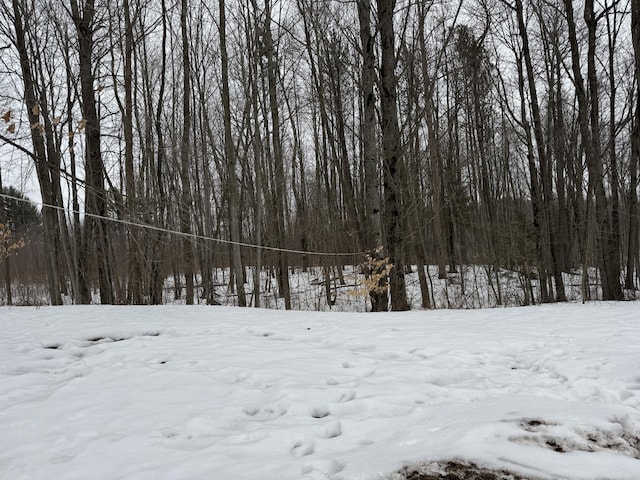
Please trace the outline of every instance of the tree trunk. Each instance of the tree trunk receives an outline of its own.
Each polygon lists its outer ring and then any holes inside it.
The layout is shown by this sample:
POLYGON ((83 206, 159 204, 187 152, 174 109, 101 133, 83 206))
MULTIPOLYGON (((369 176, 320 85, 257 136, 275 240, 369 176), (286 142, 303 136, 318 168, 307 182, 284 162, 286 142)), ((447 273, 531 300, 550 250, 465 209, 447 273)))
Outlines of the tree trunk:
POLYGON ((402 151, 397 112, 397 82, 395 74, 396 59, 395 54, 395 36, 393 23, 395 0, 377 0, 382 57, 380 70, 381 98, 381 122, 383 153, 383 183, 385 202, 385 209, 386 245, 392 267, 390 278, 391 310, 396 311, 409 310, 407 299, 402 258, 403 236, 401 220, 401 192, 402 180, 401 175, 402 151))
POLYGON ((224 149, 227 168, 227 183, 229 195, 229 220, 231 239, 231 257, 239 306, 246 307, 246 295, 243 281, 244 277, 242 263, 240 245, 240 211, 238 203, 238 188, 236 174, 237 159, 232 136, 230 99, 228 73, 228 59, 226 43, 226 29, 225 0, 219 0, 219 13, 220 17, 219 32, 221 55, 222 96, 224 123, 224 149))
POLYGON ((522 0, 515 0, 519 29, 523 44, 523 53, 527 74, 532 114, 534 125, 534 133, 536 141, 542 184, 543 214, 544 221, 548 231, 552 268, 556 289, 556 301, 562 302, 566 301, 566 297, 562 275, 559 263, 560 254, 555 239, 555 233, 552 227, 552 217, 551 213, 552 195, 551 167, 545 146, 545 139, 542 126, 536 86, 536 79, 529 49, 528 33, 524 21, 522 0))
POLYGON ((190 160, 191 110, 190 104, 191 90, 191 68, 189 56, 189 38, 187 28, 188 0, 181 0, 181 12, 180 17, 182 45, 183 87, 183 119, 180 155, 180 180, 182 189, 181 193, 179 214, 182 236, 182 269, 185 277, 186 297, 186 304, 191 306, 194 302, 194 266, 191 221, 190 211, 191 201, 190 160))
MULTIPOLYGON (((381 211, 382 213, 379 177, 379 160, 377 152, 376 127, 376 112, 374 88, 375 78, 375 39, 371 32, 371 0, 358 0, 357 4, 362 58, 361 85, 360 85, 362 108, 361 133, 360 142, 364 174, 365 246, 372 256, 382 244, 381 211)), ((385 285, 375 285, 369 292, 373 312, 387 311, 388 307, 388 290, 386 286, 387 279, 383 278, 385 285)))
MULTIPOLYGON (((7 251, 5 257, 0 259, 4 265, 4 281, 6 293, 6 305, 10 306, 13 305, 11 287, 10 262, 10 258, 7 251)), ((0 170, 0 222, 6 229, 7 225, 7 219, 5 214, 4 197, 1 195, 5 193, 4 192, 1 168, 0 170)), ((8 245, 5 245, 5 249, 8 249, 8 245)))
POLYGON ((540 222, 542 203, 538 172, 535 164, 534 155, 534 150, 530 124, 527 118, 526 107, 526 97, 524 89, 524 74, 522 64, 522 59, 518 57, 517 61, 519 93, 521 101, 520 108, 521 120, 525 133, 530 182, 532 211, 536 250, 536 259, 540 281, 540 299, 542 303, 550 301, 545 280, 546 274, 545 263, 543 257, 543 236, 541 222, 540 222))
POLYGON ((601 276, 603 300, 623 300, 623 294, 620 281, 620 266, 619 249, 615 235, 609 210, 609 201, 605 191, 600 139, 600 127, 598 93, 598 84, 595 55, 596 45, 596 19, 593 0, 585 0, 584 19, 588 29, 587 74, 589 89, 589 98, 587 95, 581 70, 580 56, 572 0, 564 0, 572 59, 572 68, 578 103, 578 115, 580 128, 589 175, 589 182, 595 194, 595 209, 597 240, 597 263, 601 276), (589 109, 588 99, 592 101, 589 109))
MULTIPOLYGON (((278 76, 278 67, 271 29, 271 0, 267 0, 266 4, 264 32, 264 47, 267 60, 268 93, 272 127, 272 144, 275 167, 274 188, 276 207, 276 225, 277 247, 281 249, 285 247, 285 200, 284 196, 285 184, 284 164, 280 134, 280 122, 277 90, 278 76)), ((288 268, 288 254, 280 249, 277 254, 278 258, 278 271, 280 294, 285 300, 285 309, 291 310, 291 299, 288 268)))
MULTIPOLYGON (((164 172, 166 160, 165 143, 162 127, 162 114, 164 106, 164 101, 167 49, 167 17, 166 0, 161 0, 162 24, 161 59, 161 67, 158 98, 154 118, 154 125, 157 141, 157 152, 155 178, 155 186, 158 200, 157 223, 160 228, 166 226, 166 207, 165 203, 164 172)), ((166 234, 161 231, 155 231, 152 237, 151 258, 150 300, 153 305, 162 304, 163 299, 164 263, 162 248, 162 241, 166 234)))
MULTIPOLYGON (((55 200, 44 138, 42 124, 40 120, 40 109, 37 94, 38 86, 31 67, 33 59, 29 55, 29 49, 27 45, 27 34, 25 30, 28 25, 23 24, 26 13, 18 0, 13 0, 13 21, 15 32, 15 41, 19 56, 24 89, 23 96, 31 129, 31 135, 36 172, 44 204, 53 205, 55 200)), ((59 280, 58 264, 53 241, 56 237, 57 227, 57 213, 50 208, 43 208, 43 227, 45 240, 44 244, 48 286, 50 298, 52 305, 61 305, 62 301, 59 280)))
POLYGON ((430 178, 432 201, 432 223, 431 230, 435 244, 436 262, 438 266, 438 277, 442 279, 446 278, 446 270, 447 258, 442 216, 443 210, 443 201, 442 196, 443 192, 442 163, 437 128, 436 107, 433 99, 435 82, 429 73, 427 59, 427 45, 425 31, 426 15, 425 6, 422 5, 418 20, 419 24, 420 56, 420 61, 422 72, 422 77, 426 103, 424 115, 427 131, 427 138, 430 166, 430 178))
MULTIPOLYGON (((259 45, 260 32, 258 28, 251 28, 256 26, 247 21, 246 29, 248 38, 251 43, 248 68, 249 72, 248 87, 249 91, 248 96, 251 102, 252 124, 252 130, 251 140, 253 153, 254 181, 253 203, 254 243, 258 246, 255 251, 253 270, 253 295, 255 308, 261 308, 261 273, 263 261, 263 252, 261 247, 263 239, 262 233, 263 211, 263 197, 262 193, 263 171, 262 167, 263 147, 260 126, 258 83, 259 73, 262 73, 258 60, 261 56, 259 45)), ((252 4, 253 12, 257 16, 257 6, 254 0, 252 4)))
POLYGON ((638 168, 640 161, 640 1, 631 1, 631 26, 635 63, 636 90, 635 95, 635 113, 632 122, 630 169, 629 204, 629 211, 630 219, 628 237, 628 246, 625 288, 630 289, 637 288, 636 279, 639 273, 637 269, 639 250, 639 214, 637 189, 638 185, 638 168))
MULTIPOLYGON (((83 118, 85 135, 85 166, 87 187, 85 201, 86 218, 83 251, 80 257, 84 263, 80 269, 87 269, 91 257, 96 259, 100 292, 100 300, 102 304, 111 304, 115 302, 109 257, 110 253, 106 221, 106 198, 104 186, 104 168, 101 152, 101 140, 100 119, 97 112, 94 82, 95 78, 93 67, 94 23, 95 7, 94 0, 85 0, 80 10, 77 0, 71 0, 71 13, 78 37, 79 56, 78 56, 83 118), (95 244, 95 256, 93 253, 95 244)), ((81 303, 88 303, 91 299, 84 297, 81 303)))
MULTIPOLYGON (((133 137, 133 103, 132 99, 133 87, 133 50, 134 34, 131 16, 129 0, 123 0, 123 6, 125 25, 124 68, 124 83, 125 99, 123 121, 125 152, 126 206, 130 221, 135 222, 137 218, 136 193, 134 172, 133 137)), ((139 231, 136 227, 128 226, 128 270, 129 274, 128 303, 136 305, 142 304, 142 266, 139 253, 141 246, 139 231)))

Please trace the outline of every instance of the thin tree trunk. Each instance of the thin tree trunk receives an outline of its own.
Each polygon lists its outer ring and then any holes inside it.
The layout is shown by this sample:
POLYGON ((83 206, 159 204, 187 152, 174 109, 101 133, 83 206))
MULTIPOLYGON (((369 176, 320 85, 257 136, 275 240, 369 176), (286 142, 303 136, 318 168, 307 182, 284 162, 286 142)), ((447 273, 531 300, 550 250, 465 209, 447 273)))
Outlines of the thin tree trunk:
MULTIPOLYGON (((259 111, 258 82, 259 69, 258 60, 260 54, 258 47, 260 34, 258 28, 253 28, 249 20, 246 27, 247 37, 253 40, 250 58, 249 71, 249 86, 253 126, 252 138, 254 174, 254 202, 253 206, 254 214, 254 242, 258 246, 255 250, 253 277, 253 287, 254 307, 261 308, 261 287, 260 283, 263 258, 261 246, 263 241, 262 236, 263 211, 262 204, 263 200, 262 189, 263 176, 262 169, 262 162, 263 150, 259 124, 260 120, 259 111)), ((252 5, 254 12, 258 9, 253 1, 252 5)))
POLYGON ((540 289, 540 298, 541 302, 548 302, 549 298, 546 281, 546 271, 543 261, 543 239, 542 228, 540 220, 542 199, 540 190, 538 172, 535 164, 534 155, 534 150, 530 124, 527 118, 526 107, 526 98, 524 90, 524 73, 522 67, 522 59, 518 57, 517 62, 519 91, 521 100, 520 110, 521 114, 521 119, 525 132, 530 181, 532 211, 533 217, 533 225, 535 234, 536 254, 536 259, 538 270, 540 289))
POLYGON ((419 23, 420 59, 426 106, 424 116, 427 129, 428 145, 430 168, 430 178, 432 201, 432 225, 431 230, 435 244, 436 262, 438 266, 438 275, 440 279, 446 278, 446 268, 447 258, 442 217, 443 209, 442 195, 443 191, 442 172, 442 163, 437 128, 437 121, 433 97, 434 93, 434 81, 428 71, 427 54, 427 45, 425 33, 426 13, 425 6, 421 4, 418 22, 419 23))
MULTIPOLYGON (((31 135, 36 172, 43 200, 47 204, 54 204, 53 190, 45 144, 41 128, 39 101, 36 94, 38 87, 31 66, 32 59, 29 55, 29 49, 27 45, 27 33, 25 29, 28 25, 23 24, 27 12, 23 11, 24 6, 17 0, 12 0, 13 12, 13 21, 15 32, 15 41, 19 56, 23 83, 24 87, 23 96, 28 116, 29 124, 33 126, 31 130, 31 135)), ((44 244, 46 263, 48 288, 52 305, 61 305, 62 301, 59 283, 58 265, 53 242, 46 240, 44 244)), ((44 208, 42 213, 44 234, 46 239, 56 239, 57 225, 57 213, 50 208, 44 208)))
MULTIPOLYGON (((123 6, 125 25, 124 68, 124 85, 125 97, 123 121, 125 152, 126 205, 129 218, 134 223, 137 219, 136 190, 135 186, 133 148, 133 71, 132 67, 133 59, 133 47, 134 35, 129 0, 123 0, 123 6)), ((128 226, 128 269, 129 277, 128 300, 130 304, 138 305, 142 303, 142 283, 141 274, 142 266, 139 253, 141 247, 139 231, 136 227, 128 226)))
POLYGON ((231 240, 231 257, 236 289, 238 297, 238 305, 246 308, 246 297, 243 279, 244 278, 240 247, 240 214, 236 173, 237 158, 233 142, 231 127, 231 115, 228 70, 228 58, 226 42, 226 27, 225 0, 219 0, 219 13, 220 17, 219 32, 220 47, 221 53, 222 96, 224 123, 224 149, 227 168, 227 183, 229 195, 229 216, 231 240))
MULTIPOLYGON (((10 258, 7 250, 3 258, 0 259, 4 264, 4 281, 6 293, 6 305, 10 306, 13 305, 11 286, 10 263, 10 258)), ((4 192, 1 169, 0 168, 0 222, 5 228, 9 228, 7 224, 7 220, 5 212, 4 197, 1 196, 4 192)), ((8 244, 3 247, 8 250, 8 244)))
MULTIPOLYGON (((272 127, 272 144, 275 167, 274 190, 276 205, 276 220, 277 246, 281 249, 285 247, 285 201, 284 194, 285 184, 284 163, 280 133, 280 122, 277 90, 278 70, 276 55, 271 30, 271 0, 266 0, 265 22, 264 29, 264 47, 267 60, 268 93, 272 127)), ((278 253, 278 271, 280 294, 285 300, 285 309, 291 310, 291 299, 288 268, 288 254, 280 249, 278 253)))
MULTIPOLYGON (((71 217, 72 221, 71 226, 71 232, 72 236, 69 238, 71 255, 71 268, 69 272, 72 284, 74 303, 82 303, 82 300, 90 298, 87 280, 87 272, 81 269, 79 256, 82 251, 82 226, 80 222, 80 208, 78 196, 78 187, 76 161, 75 142, 74 138, 76 133, 75 128, 72 122, 68 122, 67 131, 71 180, 70 178, 71 202, 71 217)), ((67 30, 65 26, 63 38, 65 50, 64 55, 67 96, 67 114, 68 118, 73 118, 73 91, 72 86, 73 78, 70 55, 70 44, 67 30)))
POLYGON ((543 217, 548 232, 553 274, 556 288, 556 301, 562 302, 566 301, 566 297, 562 275, 559 263, 558 245, 556 244, 554 230, 551 225, 552 221, 551 208, 552 198, 551 169, 545 146, 545 140, 542 125, 537 93, 536 79, 529 49, 528 33, 524 21, 522 0, 515 0, 519 29, 523 44, 523 53, 527 74, 532 113, 536 143, 542 183, 543 217))
POLYGON ((597 19, 594 10, 594 0, 585 0, 584 18, 588 31, 587 74, 591 104, 590 109, 581 69, 581 64, 572 1, 564 0, 572 60, 572 68, 578 103, 578 114, 580 128, 589 175, 589 182, 593 187, 596 202, 595 209, 597 240, 597 263, 601 275, 603 300, 622 300, 623 296, 620 280, 620 260, 618 252, 617 239, 614 234, 609 209, 609 203, 605 189, 599 132, 600 128, 598 93, 598 83, 595 59, 597 19))
POLYGON ((182 243, 182 269, 185 277, 186 297, 186 304, 191 306, 194 302, 194 269, 193 248, 191 236, 192 231, 190 214, 191 198, 190 162, 191 109, 190 105, 191 89, 191 68, 189 56, 189 38, 187 28, 188 0, 181 0, 181 12, 180 17, 182 45, 183 87, 183 119, 180 155, 180 180, 182 188, 179 213, 181 230, 183 234, 182 243))
MULTIPOLYGON (((162 21, 161 66, 159 85, 158 102, 156 106, 154 125, 157 141, 157 152, 155 178, 157 196, 158 200, 157 219, 158 226, 162 228, 166 225, 166 211, 164 181, 164 173, 166 158, 164 135, 162 129, 162 115, 164 104, 167 50, 167 17, 166 0, 161 0, 162 21)), ((151 303, 155 305, 163 303, 164 262, 162 248, 162 241, 165 235, 162 231, 158 231, 153 234, 151 251, 152 257, 150 288, 151 292, 151 303)))

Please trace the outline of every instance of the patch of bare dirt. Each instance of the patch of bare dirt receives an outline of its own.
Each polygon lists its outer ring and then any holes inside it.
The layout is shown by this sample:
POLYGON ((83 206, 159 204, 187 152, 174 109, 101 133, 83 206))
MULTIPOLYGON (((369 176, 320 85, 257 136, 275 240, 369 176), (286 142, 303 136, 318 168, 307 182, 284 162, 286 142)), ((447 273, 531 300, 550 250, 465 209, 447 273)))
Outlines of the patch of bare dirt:
POLYGON ((516 474, 503 470, 493 470, 482 467, 472 463, 466 463, 458 461, 450 461, 445 463, 431 464, 418 467, 405 468, 396 475, 392 480, 536 480, 529 477, 526 478, 516 474))
POLYGON ((536 444, 559 453, 575 451, 594 452, 608 450, 640 460, 640 430, 627 418, 613 418, 608 428, 585 426, 567 429, 557 424, 539 419, 525 419, 519 422, 519 427, 528 433, 524 435, 513 436, 510 440, 519 443, 536 444))

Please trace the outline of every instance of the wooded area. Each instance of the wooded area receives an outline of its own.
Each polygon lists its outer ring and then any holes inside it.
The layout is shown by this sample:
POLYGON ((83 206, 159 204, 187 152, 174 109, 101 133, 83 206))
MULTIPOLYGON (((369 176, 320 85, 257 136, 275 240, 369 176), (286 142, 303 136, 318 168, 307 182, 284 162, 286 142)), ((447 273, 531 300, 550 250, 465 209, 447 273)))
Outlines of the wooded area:
MULTIPOLYGON (((290 270, 318 266, 324 268, 367 263, 372 310, 407 310, 405 271, 417 268, 423 308, 431 308, 425 265, 437 265, 440 279, 457 271, 460 265, 485 265, 488 271, 511 269, 540 288, 537 298, 525 284, 526 303, 566 301, 563 273, 597 267, 602 300, 620 300, 640 286, 638 175, 640 149, 640 2, 633 0, 446 0, 442 2, 381 0, 178 0, 2 0, 0 15, 0 189, 5 195, 12 162, 25 157, 31 160, 42 197, 42 260, 38 268, 46 282, 51 304, 91 302, 95 290, 101 303, 162 304, 165 279, 172 278, 175 294, 191 305, 197 297, 215 304, 213 267, 229 267, 237 305, 261 306, 260 271, 273 271, 286 309, 291 308, 290 270)), ((0 224, 8 224, 7 209, 0 203, 0 224)), ((7 253, 5 280, 11 280, 7 253)))

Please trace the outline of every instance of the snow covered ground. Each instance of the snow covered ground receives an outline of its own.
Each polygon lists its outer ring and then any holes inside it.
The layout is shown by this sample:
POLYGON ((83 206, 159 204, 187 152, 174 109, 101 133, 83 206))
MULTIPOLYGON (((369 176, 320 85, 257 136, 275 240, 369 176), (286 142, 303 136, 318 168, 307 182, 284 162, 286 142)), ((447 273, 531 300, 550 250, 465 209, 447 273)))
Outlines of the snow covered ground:
POLYGON ((440 461, 457 459, 538 479, 640 479, 640 308, 637 303, 594 303, 467 311, 421 311, 393 314, 298 312, 197 306, 0 308, 0 478, 4 480, 128 479, 287 480, 373 480, 404 478, 396 473, 404 466, 437 473, 440 461))

